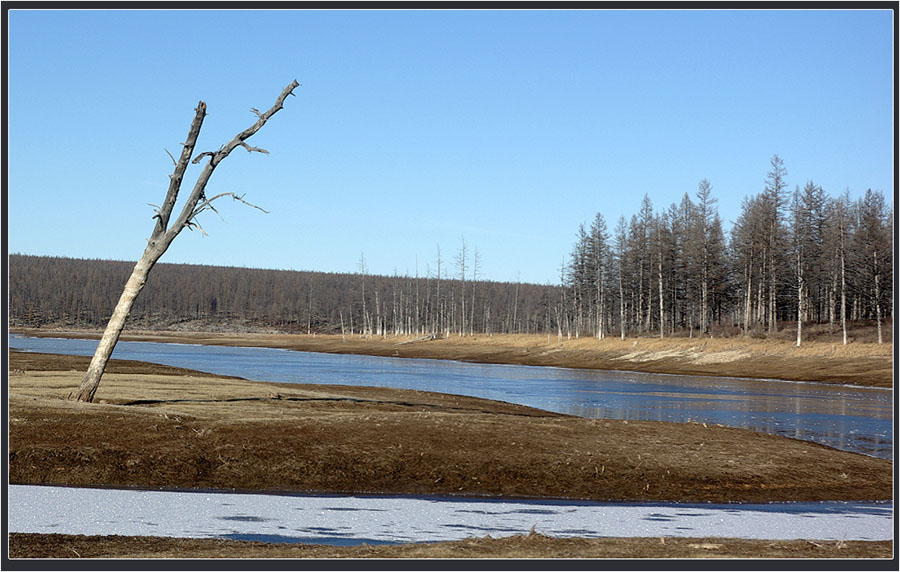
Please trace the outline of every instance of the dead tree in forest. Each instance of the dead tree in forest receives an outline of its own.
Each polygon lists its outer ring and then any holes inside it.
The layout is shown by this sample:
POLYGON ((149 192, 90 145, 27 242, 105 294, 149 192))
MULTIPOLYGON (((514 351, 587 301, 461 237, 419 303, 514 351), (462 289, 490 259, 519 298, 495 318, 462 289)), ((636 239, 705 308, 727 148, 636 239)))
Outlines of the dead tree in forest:
POLYGON ((216 212, 213 202, 226 196, 254 207, 240 196, 230 192, 210 197, 205 196, 205 188, 216 166, 238 147, 244 147, 249 153, 254 151, 269 154, 266 150, 248 145, 245 141, 254 134, 278 111, 283 108, 284 99, 300 84, 295 80, 283 90, 272 107, 263 113, 251 108, 258 119, 253 125, 242 131, 215 152, 201 152, 191 161, 195 146, 206 112, 206 105, 203 101, 199 102, 178 162, 172 157, 175 166, 164 201, 156 211, 156 224, 143 254, 133 269, 109 321, 78 391, 70 395, 71 399, 92 403, 107 363, 119 338, 134 302, 146 283, 150 271, 178 234, 185 228, 197 228, 203 232, 195 218, 204 211, 211 210, 216 212), (208 157, 208 161, 199 176, 180 214, 170 226, 169 219, 176 202, 184 174, 189 162, 196 164, 208 157))

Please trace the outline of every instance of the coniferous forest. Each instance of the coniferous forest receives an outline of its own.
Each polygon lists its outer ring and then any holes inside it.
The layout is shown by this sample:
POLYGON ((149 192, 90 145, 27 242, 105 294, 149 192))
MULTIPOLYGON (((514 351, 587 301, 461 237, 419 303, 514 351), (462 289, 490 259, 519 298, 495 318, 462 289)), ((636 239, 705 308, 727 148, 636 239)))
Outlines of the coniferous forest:
MULTIPOLYGON (((161 263, 155 267, 128 320, 133 327, 226 330, 260 329, 299 333, 339 333, 361 335, 540 333, 560 337, 784 335, 787 330, 800 341, 809 326, 822 327, 845 341, 854 324, 875 325, 878 341, 888 337, 893 313, 893 211, 881 192, 870 190, 854 201, 848 192, 832 196, 811 180, 789 191, 783 161, 775 155, 762 192, 744 199, 740 213, 726 234, 710 181, 701 180, 693 199, 687 192, 679 203, 658 209, 646 195, 638 212, 609 225, 601 211, 576 230, 574 243, 555 286, 480 280, 479 260, 462 243, 452 262, 437 260, 438 271, 425 276, 369 275, 361 258, 359 272, 351 274, 272 270, 161 263)), ((10 254, 9 259, 9 324, 13 326, 104 327, 134 263, 10 254)))

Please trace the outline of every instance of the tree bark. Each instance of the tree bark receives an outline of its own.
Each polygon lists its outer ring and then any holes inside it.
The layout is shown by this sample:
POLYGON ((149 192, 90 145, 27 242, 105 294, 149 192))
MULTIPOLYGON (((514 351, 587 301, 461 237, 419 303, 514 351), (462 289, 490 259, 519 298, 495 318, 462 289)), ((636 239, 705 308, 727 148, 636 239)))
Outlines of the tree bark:
POLYGON ((747 283, 744 318, 744 331, 743 333, 745 337, 749 335, 749 325, 751 317, 752 282, 752 260, 747 262, 746 279, 747 283))
POLYGON ((878 344, 882 344, 883 340, 881 318, 880 289, 880 273, 878 268, 877 253, 877 249, 873 251, 873 263, 875 269, 874 276, 874 292, 876 311, 877 341, 878 344))
POLYGON ((846 318, 847 314, 846 287, 845 254, 844 249, 843 226, 841 229, 841 248, 840 257, 841 279, 841 317, 842 339, 842 344, 847 346, 847 331, 846 318))
POLYGON ((797 256, 797 286, 798 296, 797 305, 797 325, 796 346, 800 348, 802 337, 803 309, 803 274, 801 253, 798 249, 797 256))
POLYGON ((619 283, 620 305, 620 332, 621 338, 623 341, 626 337, 625 318, 625 309, 624 290, 622 273, 620 268, 619 275, 619 283))
POLYGON ((295 80, 282 91, 272 107, 264 113, 253 110, 259 118, 254 124, 237 135, 217 151, 200 153, 192 162, 196 164, 206 156, 210 158, 200 175, 180 215, 170 227, 168 223, 178 195, 183 177, 193 152, 206 112, 206 105, 203 101, 199 102, 179 159, 176 163, 165 199, 155 216, 157 221, 144 253, 134 267, 100 341, 78 391, 69 395, 71 399, 92 403, 106 366, 123 329, 134 302, 146 283, 150 271, 178 234, 186 227, 200 226, 195 222, 197 215, 206 210, 215 210, 212 204, 218 197, 229 196, 243 202, 242 198, 230 193, 224 193, 208 199, 205 195, 205 187, 216 166, 238 146, 242 146, 249 151, 268 152, 247 145, 244 141, 257 132, 277 110, 282 109, 284 100, 299 84, 295 80))
POLYGON ((146 283, 150 270, 166 249, 158 245, 147 247, 144 254, 135 266, 125 286, 96 350, 78 391, 72 398, 79 401, 92 402, 107 364, 124 327, 126 320, 129 315, 134 302, 146 283))
POLYGON ((664 307, 663 284, 662 252, 660 252, 660 256, 658 262, 658 276, 659 298, 659 304, 660 338, 664 338, 664 327, 665 323, 664 318, 664 307))

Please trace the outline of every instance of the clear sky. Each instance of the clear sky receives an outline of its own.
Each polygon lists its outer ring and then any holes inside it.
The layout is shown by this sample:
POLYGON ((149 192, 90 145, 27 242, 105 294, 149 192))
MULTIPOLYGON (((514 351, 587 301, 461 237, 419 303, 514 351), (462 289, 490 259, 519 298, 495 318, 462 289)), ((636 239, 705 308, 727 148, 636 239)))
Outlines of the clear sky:
MULTIPOLYGON (((892 14, 889 10, 451 11, 215 11, 9 11, 8 252, 124 260, 137 260, 153 227, 152 206, 163 199, 173 165, 164 148, 177 156, 199 99, 209 106, 197 151, 214 150, 256 120, 249 108, 267 109, 295 77, 303 86, 249 143, 270 150, 269 157, 237 149, 214 173, 207 195, 234 191, 269 211, 269 215, 229 201, 199 220, 210 236, 184 231, 161 261, 354 273, 363 254, 370 274, 435 272, 438 247, 448 271, 464 237, 470 253, 477 247, 484 279, 556 283, 579 226, 602 211, 611 230, 620 216, 636 214, 645 193, 659 210, 696 191, 699 180, 709 178, 727 229, 739 213, 741 199, 762 190, 773 153, 783 157, 790 189, 812 179, 833 196, 848 188, 855 197, 872 188, 894 196, 892 14)), ((184 196, 200 168, 189 169, 184 196)))

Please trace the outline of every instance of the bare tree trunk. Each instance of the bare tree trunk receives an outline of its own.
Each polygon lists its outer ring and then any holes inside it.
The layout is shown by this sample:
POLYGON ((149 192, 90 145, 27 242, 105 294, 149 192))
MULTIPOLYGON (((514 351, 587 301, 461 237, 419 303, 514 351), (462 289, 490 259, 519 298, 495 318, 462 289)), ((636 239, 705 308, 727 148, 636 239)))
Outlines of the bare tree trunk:
POLYGON ((379 295, 377 287, 375 290, 376 320, 375 333, 377 337, 383 337, 384 331, 382 319, 382 302, 379 301, 379 295))
POLYGON ((879 344, 883 343, 881 316, 880 291, 880 274, 877 261, 877 249, 873 249, 874 282, 874 293, 876 309, 877 342, 879 344))
POLYGON ((195 165, 208 156, 209 160, 202 170, 180 215, 169 228, 168 224, 184 175, 193 152, 206 112, 206 105, 203 101, 199 102, 179 159, 171 176, 168 190, 164 202, 155 215, 157 221, 144 253, 135 266, 104 332, 77 393, 73 392, 69 397, 78 401, 92 402, 100 383, 105 368, 123 329, 134 302, 146 283, 149 272, 177 235, 186 227, 196 227, 202 231, 195 219, 199 214, 207 210, 214 210, 213 201, 226 195, 245 203, 242 198, 232 193, 223 193, 208 199, 205 195, 205 188, 216 166, 238 146, 242 146, 250 152, 256 151, 268 154, 265 150, 249 146, 244 141, 257 132, 269 118, 282 108, 285 99, 299 84, 295 80, 282 91, 272 107, 264 113, 252 110, 259 118, 254 124, 237 135, 217 151, 200 153, 192 161, 195 165))
POLYGON ((664 314, 664 298, 663 275, 663 252, 662 237, 659 218, 658 217, 657 222, 658 261, 657 269, 658 273, 659 307, 659 329, 660 338, 664 338, 664 329, 665 325, 664 314))
POLYGON ((837 283, 837 275, 833 268, 834 265, 832 261, 831 286, 828 292, 828 302, 829 324, 829 333, 830 335, 834 333, 834 329, 836 313, 836 303, 837 295, 836 297, 837 283))
POLYGON ((69 396, 79 401, 92 402, 107 363, 120 336, 135 300, 145 285, 149 273, 155 263, 166 249, 148 246, 143 255, 134 268, 127 282, 100 341, 79 389, 78 393, 69 396))
POLYGON ((625 308, 624 291, 622 274, 620 268, 619 277, 619 283, 620 305, 620 329, 621 339, 624 340, 626 336, 625 327, 625 308))
POLYGON ((747 270, 747 285, 745 309, 744 324, 744 336, 749 335, 749 324, 751 317, 752 280, 752 261, 748 261, 747 270))
MULTIPOLYGON (((846 317, 847 313, 846 306, 847 305, 846 298, 845 260, 845 256, 842 243, 841 253, 841 315, 842 341, 843 345, 847 345, 847 334, 846 317)), ((842 237, 842 242, 843 244, 843 235, 842 237)))
POLYGON ((518 306, 519 281, 519 276, 517 273, 517 280, 514 297, 513 306, 513 326, 515 326, 516 330, 514 333, 519 333, 518 328, 517 308, 518 306))
POLYGON ((475 330, 476 285, 478 273, 479 259, 478 251, 476 246, 473 256, 473 270, 471 292, 471 301, 469 313, 470 313, 469 324, 469 334, 474 336, 475 330))
POLYGON ((796 346, 800 348, 802 337, 803 309, 803 279, 801 254, 798 249, 797 256, 797 289, 798 293, 797 324, 796 346))
POLYGON ((660 338, 664 338, 664 307, 663 284, 662 261, 661 254, 658 263, 658 276, 659 298, 659 309, 660 331, 660 338))
POLYGON ((759 324, 765 325, 767 307, 766 308, 763 302, 764 276, 764 268, 760 268, 760 277, 757 286, 757 297, 755 313, 754 325, 759 324))
POLYGON ((311 334, 311 322, 312 300, 312 286, 310 285, 309 293, 308 306, 308 320, 307 335, 311 334))
POLYGON ((639 262, 639 288, 637 306, 637 323, 638 335, 644 330, 643 326, 644 322, 643 309, 643 272, 644 270, 643 261, 642 257, 639 262))
POLYGON ((777 319, 776 296, 776 274, 774 266, 774 255, 773 253, 769 269, 770 275, 768 299, 768 322, 769 320, 768 330, 769 334, 773 334, 777 332, 777 319))

